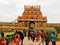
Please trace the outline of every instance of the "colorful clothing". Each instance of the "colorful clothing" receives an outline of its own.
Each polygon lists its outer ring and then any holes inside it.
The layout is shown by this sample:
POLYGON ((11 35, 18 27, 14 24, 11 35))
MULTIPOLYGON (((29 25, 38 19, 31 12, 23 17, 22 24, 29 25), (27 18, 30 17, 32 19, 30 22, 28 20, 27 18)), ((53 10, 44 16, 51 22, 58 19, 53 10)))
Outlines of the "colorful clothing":
POLYGON ((16 34, 14 38, 14 43, 19 44, 20 42, 20 35, 18 34, 16 34), (17 37, 16 38, 16 36, 17 36, 17 37))
POLYGON ((51 37, 52 45, 56 45, 56 34, 51 34, 51 37))
POLYGON ((6 45, 6 40, 4 40, 2 41, 1 42, 2 45, 6 45))
POLYGON ((40 38, 40 37, 39 33, 36 33, 36 40, 37 42, 40 38))
POLYGON ((46 34, 47 33, 43 32, 42 31, 41 38, 45 38, 46 34))
POLYGON ((51 35, 51 41, 54 42, 56 41, 56 35, 52 34, 51 35))

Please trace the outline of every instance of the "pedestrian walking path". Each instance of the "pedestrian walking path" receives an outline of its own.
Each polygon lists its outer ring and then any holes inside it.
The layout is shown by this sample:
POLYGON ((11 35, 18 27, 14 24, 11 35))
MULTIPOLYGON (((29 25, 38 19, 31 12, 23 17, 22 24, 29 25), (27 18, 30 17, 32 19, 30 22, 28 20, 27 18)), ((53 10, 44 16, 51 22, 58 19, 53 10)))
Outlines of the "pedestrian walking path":
POLYGON ((25 45, 29 44, 27 45, 38 45, 40 43, 35 41, 33 42, 32 40, 28 40, 28 38, 26 36, 23 43, 25 45))
MULTIPOLYGON (((25 36, 23 43, 23 45, 39 45, 39 42, 41 41, 36 42, 36 41, 33 42, 32 40, 28 40, 27 36, 26 38, 25 36)), ((57 41, 56 45, 60 45, 60 41, 57 41)), ((49 45, 52 45, 50 41, 49 45)), ((14 45, 12 42, 10 45, 14 45)))

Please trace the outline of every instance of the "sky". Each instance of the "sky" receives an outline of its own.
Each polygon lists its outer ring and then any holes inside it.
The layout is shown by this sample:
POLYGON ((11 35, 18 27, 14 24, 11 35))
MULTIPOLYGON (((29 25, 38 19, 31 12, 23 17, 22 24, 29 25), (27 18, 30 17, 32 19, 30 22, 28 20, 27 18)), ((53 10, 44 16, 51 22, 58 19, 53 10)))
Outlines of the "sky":
POLYGON ((41 11, 44 17, 45 15, 47 18, 47 22, 50 23, 60 23, 60 0, 0 0, 0 22, 12 22, 16 21, 18 16, 20 15, 21 16, 24 10, 24 5, 40 5, 41 7, 41 11))

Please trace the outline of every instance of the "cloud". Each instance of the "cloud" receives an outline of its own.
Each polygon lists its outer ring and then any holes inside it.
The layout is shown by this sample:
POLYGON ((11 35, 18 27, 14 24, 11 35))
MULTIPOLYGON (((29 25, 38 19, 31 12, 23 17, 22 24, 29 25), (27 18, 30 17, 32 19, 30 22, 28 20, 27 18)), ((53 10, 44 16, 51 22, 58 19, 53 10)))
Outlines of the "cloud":
POLYGON ((0 21, 5 21, 3 22, 8 21, 6 22, 11 21, 17 18, 17 13, 16 2, 11 0, 7 1, 9 0, 0 0, 1 4, 0 2, 0 21), (6 2, 7 2, 7 3, 6 4, 6 2))
POLYGON ((4 5, 8 4, 8 1, 4 0, 0 0, 0 5, 4 5))
POLYGON ((47 16, 48 22, 55 23, 53 22, 57 23, 58 22, 59 24, 60 20, 59 21, 60 17, 59 19, 60 15, 60 7, 59 3, 60 5, 60 0, 0 0, 0 21, 11 21, 17 19, 18 15, 22 15, 22 14, 24 10, 24 5, 40 5, 41 7, 41 11, 43 15, 43 16, 47 16))

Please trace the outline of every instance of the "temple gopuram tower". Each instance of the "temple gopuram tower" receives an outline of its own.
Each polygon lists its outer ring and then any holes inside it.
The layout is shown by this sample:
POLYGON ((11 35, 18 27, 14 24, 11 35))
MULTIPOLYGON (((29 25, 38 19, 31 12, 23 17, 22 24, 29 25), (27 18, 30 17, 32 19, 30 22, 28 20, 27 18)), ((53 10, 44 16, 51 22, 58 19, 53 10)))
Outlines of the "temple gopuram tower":
POLYGON ((47 25, 47 17, 42 15, 41 8, 40 6, 24 6, 24 11, 22 15, 23 16, 18 16, 17 22, 18 20, 18 26, 23 29, 28 29, 32 27, 35 29, 43 30, 46 29, 47 25))

